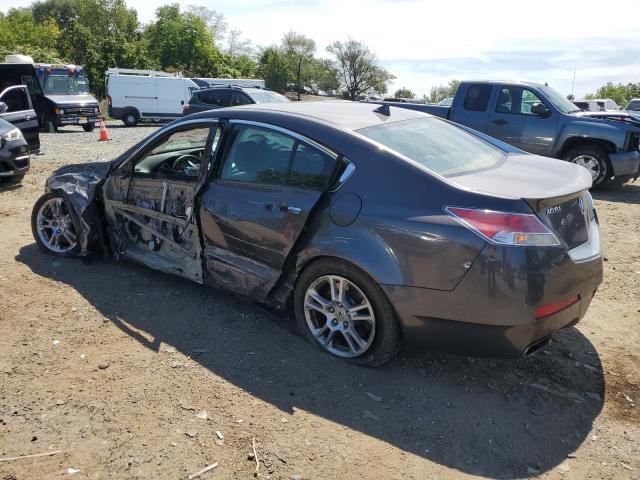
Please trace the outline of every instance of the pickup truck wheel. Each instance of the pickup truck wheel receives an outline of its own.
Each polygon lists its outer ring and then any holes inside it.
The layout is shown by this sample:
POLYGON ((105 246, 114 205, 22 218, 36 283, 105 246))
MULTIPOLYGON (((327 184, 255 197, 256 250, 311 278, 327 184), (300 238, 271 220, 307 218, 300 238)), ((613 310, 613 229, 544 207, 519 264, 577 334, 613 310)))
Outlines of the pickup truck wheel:
POLYGON ((95 126, 93 123, 90 123, 86 125, 82 125, 83 130, 86 132, 91 132, 94 130, 95 126))
POLYGON ((132 112, 129 112, 124 115, 122 119, 125 126, 130 127, 136 126, 138 122, 138 118, 136 114, 132 112))
POLYGON ((603 186, 608 182, 611 175, 610 172, 608 156, 605 150, 597 146, 586 145, 574 148, 568 152, 563 158, 566 160, 581 166, 587 169, 591 175, 594 189, 603 186))

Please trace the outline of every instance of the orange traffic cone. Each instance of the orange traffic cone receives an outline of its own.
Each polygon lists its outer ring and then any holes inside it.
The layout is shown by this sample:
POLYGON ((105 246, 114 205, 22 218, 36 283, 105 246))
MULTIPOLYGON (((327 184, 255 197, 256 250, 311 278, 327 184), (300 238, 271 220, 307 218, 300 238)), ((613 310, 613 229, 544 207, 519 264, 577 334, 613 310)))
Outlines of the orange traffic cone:
POLYGON ((106 127, 104 120, 104 119, 101 118, 100 123, 100 134, 99 141, 108 141, 110 140, 106 127))

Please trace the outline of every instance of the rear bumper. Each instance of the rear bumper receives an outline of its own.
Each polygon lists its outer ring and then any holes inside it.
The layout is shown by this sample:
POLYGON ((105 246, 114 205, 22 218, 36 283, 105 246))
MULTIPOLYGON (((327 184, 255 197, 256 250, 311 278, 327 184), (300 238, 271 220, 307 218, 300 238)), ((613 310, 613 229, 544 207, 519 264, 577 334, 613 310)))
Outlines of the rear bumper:
POLYGON ((576 324, 584 315, 602 278, 602 255, 579 262, 573 261, 566 252, 558 248, 541 249, 486 246, 459 285, 451 292, 404 286, 382 286, 401 320, 405 340, 409 345, 470 355, 497 357, 517 357, 525 354, 538 344, 545 341, 557 330, 576 324), (536 320, 535 313, 538 307, 563 300, 573 295, 581 296, 578 302, 552 315, 536 320))
POLYGON ((634 178, 638 176, 640 172, 640 151, 632 151, 630 152, 609 154, 609 157, 613 171, 614 177, 623 177, 634 178))
POLYGON ((29 150, 25 141, 14 142, 16 146, 7 146, 0 151, 0 178, 4 178, 24 175, 30 169, 30 161, 29 150))

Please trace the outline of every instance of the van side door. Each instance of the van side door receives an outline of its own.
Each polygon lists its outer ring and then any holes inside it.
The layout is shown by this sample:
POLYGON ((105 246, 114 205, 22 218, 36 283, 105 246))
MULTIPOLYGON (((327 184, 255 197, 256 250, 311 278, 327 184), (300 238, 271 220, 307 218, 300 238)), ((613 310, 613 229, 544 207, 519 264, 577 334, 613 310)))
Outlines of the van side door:
POLYGON ((0 102, 7 104, 7 109, 2 113, 0 113, 0 118, 16 126, 22 133, 29 146, 30 153, 38 153, 40 149, 39 128, 37 117, 33 107, 27 86, 23 85, 16 85, 7 88, 0 93, 0 102))

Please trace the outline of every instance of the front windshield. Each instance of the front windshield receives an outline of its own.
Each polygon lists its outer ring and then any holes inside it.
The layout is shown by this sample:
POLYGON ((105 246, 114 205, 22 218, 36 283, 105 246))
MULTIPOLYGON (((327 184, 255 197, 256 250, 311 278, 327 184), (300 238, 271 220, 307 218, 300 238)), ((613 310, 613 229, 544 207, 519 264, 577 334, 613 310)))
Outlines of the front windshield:
POLYGON ((284 96, 280 94, 274 92, 262 91, 257 92, 249 92, 254 101, 259 104, 266 103, 280 103, 289 102, 289 100, 284 96))
POLYGON ((464 174, 497 166, 504 157, 505 152, 480 139, 474 135, 433 117, 400 121, 361 129, 356 131, 411 159, 430 170, 446 177, 464 174))
POLYGON ((83 74, 69 75, 66 71, 63 73, 54 72, 45 76, 44 89, 45 94, 78 94, 89 93, 89 89, 88 82, 83 74))
POLYGON ((547 86, 540 86, 539 89, 557 109, 561 112, 566 114, 569 113, 580 111, 580 109, 576 107, 576 105, 567 99, 555 90, 547 86))

